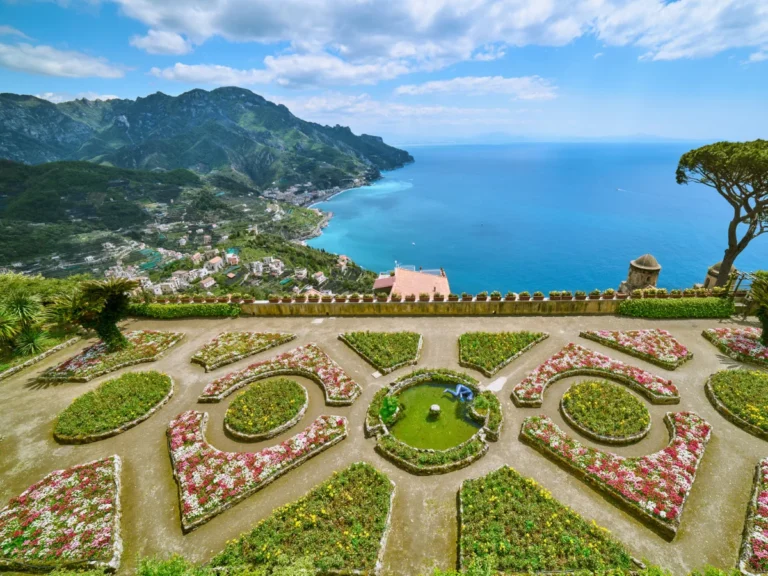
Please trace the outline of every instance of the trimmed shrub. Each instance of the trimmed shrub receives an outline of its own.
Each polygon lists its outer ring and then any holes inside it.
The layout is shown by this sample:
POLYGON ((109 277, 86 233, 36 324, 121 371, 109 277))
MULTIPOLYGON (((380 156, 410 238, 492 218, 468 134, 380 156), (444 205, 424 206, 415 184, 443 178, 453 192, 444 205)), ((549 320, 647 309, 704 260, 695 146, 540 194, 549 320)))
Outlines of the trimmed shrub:
POLYGON ((158 319, 172 319, 190 317, 237 317, 240 313, 240 308, 238 305, 229 303, 219 303, 207 304, 194 303, 190 304, 170 304, 166 305, 146 304, 134 304, 129 307, 129 315, 134 316, 158 319))
POLYGON ((730 299, 711 297, 705 298, 655 299, 632 299, 622 301, 619 305, 618 314, 624 316, 643 318, 728 318, 735 313, 734 303, 730 299))

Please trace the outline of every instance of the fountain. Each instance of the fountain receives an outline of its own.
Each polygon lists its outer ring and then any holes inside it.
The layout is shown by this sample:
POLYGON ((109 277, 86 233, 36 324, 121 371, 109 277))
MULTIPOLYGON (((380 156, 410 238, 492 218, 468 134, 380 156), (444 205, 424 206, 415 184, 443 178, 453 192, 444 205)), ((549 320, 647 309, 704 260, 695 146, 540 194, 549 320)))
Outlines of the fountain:
POLYGON ((440 415, 441 409, 440 405, 438 404, 432 404, 430 407, 429 412, 430 416, 436 417, 440 415))

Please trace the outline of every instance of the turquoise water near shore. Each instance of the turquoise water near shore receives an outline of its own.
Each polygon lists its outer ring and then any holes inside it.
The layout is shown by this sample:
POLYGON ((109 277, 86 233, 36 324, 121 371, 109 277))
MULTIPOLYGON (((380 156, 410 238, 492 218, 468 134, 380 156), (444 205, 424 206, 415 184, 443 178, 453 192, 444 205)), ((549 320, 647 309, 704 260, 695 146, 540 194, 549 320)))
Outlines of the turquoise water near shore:
MULTIPOLYGON (((723 258, 730 207, 714 190, 699 185, 677 186, 674 176, 679 156, 697 144, 561 144, 529 143, 499 146, 451 146, 410 148, 416 163, 388 173, 372 185, 350 190, 316 206, 335 214, 323 235, 308 242, 310 246, 348 255, 359 264, 376 272, 392 269, 395 261, 429 269, 445 267, 453 292, 579 290, 615 287, 626 277, 629 260, 647 252, 654 254, 662 266, 659 285, 674 289, 703 281, 708 267, 723 258)), ((768 237, 756 239, 738 259, 736 265, 745 270, 768 268, 768 237)))

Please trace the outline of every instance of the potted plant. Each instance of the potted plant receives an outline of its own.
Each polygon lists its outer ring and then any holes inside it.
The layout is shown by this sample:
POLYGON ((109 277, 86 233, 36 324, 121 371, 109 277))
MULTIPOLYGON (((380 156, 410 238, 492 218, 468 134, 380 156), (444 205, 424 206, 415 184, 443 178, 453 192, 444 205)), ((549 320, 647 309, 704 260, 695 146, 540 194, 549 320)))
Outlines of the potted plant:
POLYGON ((193 297, 193 301, 196 303, 200 303, 204 302, 205 298, 201 295, 197 295, 193 297))
POLYGON ((436 302, 442 302, 445 300, 445 296, 443 294, 439 293, 435 293, 433 297, 433 300, 436 302))
POLYGON ((423 292, 419 294, 419 301, 424 302, 429 302, 430 300, 430 295, 427 293, 423 292))
POLYGON ((725 287, 716 286, 712 288, 712 295, 717 297, 721 297, 725 296, 727 292, 725 287))
POLYGON ((518 295, 513 292, 510 291, 505 294, 504 299, 506 301, 515 301, 517 300, 517 296, 518 295))
POLYGON ((624 300, 628 298, 630 294, 622 292, 617 292, 616 294, 616 298, 620 300, 624 300))
POLYGON ((247 304, 251 304, 254 303, 255 300, 253 296, 251 295, 246 295, 243 299, 243 303, 247 304))
POLYGON ((659 288, 661 289, 657 289, 656 296, 657 298, 661 298, 664 299, 668 298, 668 293, 667 289, 663 288, 659 288))
POLYGON ((457 294, 451 293, 448 296, 448 301, 451 302, 455 302, 459 300, 459 296, 457 294))
POLYGON ((654 288, 648 288, 643 291, 644 297, 645 298, 655 298, 658 291, 654 288))
POLYGON ((560 294, 560 300, 569 301, 573 299, 573 296, 571 292, 566 290, 567 291, 561 291, 560 294))
POLYGON ((587 296, 586 292, 582 291, 576 291, 575 294, 575 299, 578 300, 585 300, 587 296))
POLYGON ((374 301, 374 295, 372 294, 364 294, 363 297, 363 301, 369 303, 374 301))
POLYGON ((282 295, 281 298, 281 302, 284 303, 292 303, 293 300, 291 296, 289 295, 282 295))
POLYGON ((376 301, 379 302, 387 302, 388 298, 388 296, 386 292, 380 292, 376 293, 376 301))
POLYGON ((336 294, 334 297, 335 302, 338 303, 344 303, 348 301, 348 299, 347 295, 336 294))
POLYGON ((413 294, 409 294, 405 296, 405 301, 408 302, 415 302, 416 298, 417 297, 413 294))
POLYGON ((605 290, 602 294, 602 298, 605 299, 613 299, 615 295, 615 290, 611 288, 605 290))
POLYGON ((192 298, 188 296, 184 296, 180 298, 181 302, 181 303, 186 304, 191 302, 192 300, 192 298))
POLYGON ((550 291, 549 294, 549 299, 552 301, 558 301, 561 299, 561 295, 560 291, 550 291))
POLYGON ((529 301, 531 298, 530 294, 528 291, 524 291, 520 293, 518 299, 521 301, 529 301))
POLYGON ((633 289, 631 293, 632 297, 635 298, 640 299, 644 297, 643 291, 640 289, 633 289))
POLYGON ((476 300, 479 301, 485 301, 488 299, 488 295, 487 291, 482 291, 476 295, 476 300))
POLYGON ((473 300, 473 296, 466 292, 462 292, 461 299, 463 301, 471 301, 473 300))
POLYGON ((392 293, 390 297, 390 301, 399 303, 402 302, 402 296, 398 293, 392 293))
POLYGON ((233 303, 239 303, 243 300, 242 294, 238 293, 234 293, 230 296, 232 304, 233 303))
POLYGON ((206 296, 205 301, 207 303, 213 303, 217 301, 217 298, 214 296, 206 296))
POLYGON ((324 303, 331 303, 333 300, 333 295, 330 295, 326 294, 321 296, 321 301, 324 303))
POLYGON ((280 297, 278 295, 274 294, 270 294, 268 297, 268 301, 271 303, 277 303, 280 301, 280 297))
POLYGON ((700 288, 695 290, 695 295, 700 298, 709 296, 709 291, 704 288, 700 288))
POLYGON ((693 297, 695 296, 695 292, 694 289, 691 288, 687 288, 683 290, 683 295, 686 297, 693 297))
POLYGON ((589 299, 591 300, 600 298, 601 293, 599 289, 595 289, 589 292, 589 299))

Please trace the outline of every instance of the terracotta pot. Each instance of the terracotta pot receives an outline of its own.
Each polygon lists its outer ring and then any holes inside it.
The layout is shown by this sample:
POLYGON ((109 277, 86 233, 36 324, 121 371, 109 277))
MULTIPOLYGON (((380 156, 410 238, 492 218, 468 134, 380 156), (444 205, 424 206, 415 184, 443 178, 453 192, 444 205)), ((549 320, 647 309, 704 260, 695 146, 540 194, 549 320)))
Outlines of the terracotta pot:
POLYGON ((267 300, 271 303, 279 303, 280 299, 278 298, 270 298, 267 300))
POLYGON ((562 299, 563 298, 559 295, 555 296, 551 296, 549 297, 550 301, 558 301, 562 299))
POLYGON ((514 296, 505 296, 504 299, 506 301, 516 301, 517 298, 514 296))
POLYGON ((449 296, 448 299, 451 302, 457 302, 459 299, 459 297, 457 296, 449 296))
POLYGON ((376 299, 377 302, 387 302, 388 298, 387 296, 378 296, 376 299))
POLYGON ((587 296, 586 295, 580 296, 582 295, 579 295, 575 296, 575 299, 580 301, 582 300, 586 300, 587 296))
POLYGON ((473 297, 471 296, 465 296, 467 297, 462 296, 461 300, 463 301, 467 301, 468 302, 473 300, 473 297))
POLYGON ((606 300, 610 300, 614 299, 615 293, 611 294, 607 294, 603 293, 602 296, 602 298, 606 300))
POLYGON ((479 296, 479 294, 476 298, 477 301, 485 301, 489 298, 486 296, 479 296))
POLYGON ((251 304, 254 303, 255 299, 253 298, 245 298, 243 301, 243 303, 247 304, 251 304))
POLYGON ((665 299, 669 297, 669 294, 657 294, 657 298, 665 299))
POLYGON ((185 303, 190 303, 192 299, 187 297, 183 297, 182 299, 181 297, 181 303, 187 304, 185 303))
POLYGON ((331 296, 325 296, 321 298, 321 301, 324 303, 330 303, 333 301, 333 297, 331 296))
POLYGON ((521 295, 517 298, 521 301, 528 301, 532 298, 529 296, 525 296, 521 295))
POLYGON ((571 301, 573 298, 573 296, 560 296, 560 300, 565 301, 571 301))
POLYGON ((543 296, 533 296, 532 300, 533 299, 535 301, 542 301, 546 298, 543 296))
POLYGON ((622 300, 624 300, 628 298, 629 296, 629 294, 621 293, 617 293, 616 295, 617 299, 622 300))
POLYGON ((442 296, 434 296, 433 298, 435 302, 441 302, 445 301, 445 297, 441 295, 442 296))
POLYGON ((290 303, 292 302, 292 298, 290 297, 283 297, 282 299, 281 297, 281 302, 284 303, 290 303))
POLYGON ((591 300, 596 300, 600 298, 600 294, 596 295, 589 294, 588 297, 591 300))
POLYGON ((374 298, 372 297, 367 297, 367 296, 363 298, 363 301, 369 303, 374 301, 374 298))
POLYGON ((360 298, 356 297, 351 297, 347 300, 350 302, 356 303, 360 302, 360 298))

